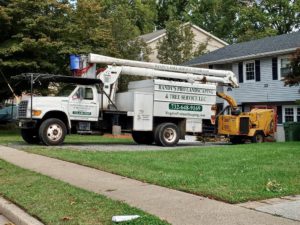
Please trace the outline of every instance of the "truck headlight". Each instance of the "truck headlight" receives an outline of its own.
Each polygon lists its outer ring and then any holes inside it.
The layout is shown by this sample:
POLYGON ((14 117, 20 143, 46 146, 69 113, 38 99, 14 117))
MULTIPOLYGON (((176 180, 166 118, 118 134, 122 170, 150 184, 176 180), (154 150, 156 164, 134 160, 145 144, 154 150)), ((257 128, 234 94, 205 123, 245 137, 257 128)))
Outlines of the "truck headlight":
POLYGON ((41 110, 32 110, 32 116, 40 116, 42 112, 41 110))

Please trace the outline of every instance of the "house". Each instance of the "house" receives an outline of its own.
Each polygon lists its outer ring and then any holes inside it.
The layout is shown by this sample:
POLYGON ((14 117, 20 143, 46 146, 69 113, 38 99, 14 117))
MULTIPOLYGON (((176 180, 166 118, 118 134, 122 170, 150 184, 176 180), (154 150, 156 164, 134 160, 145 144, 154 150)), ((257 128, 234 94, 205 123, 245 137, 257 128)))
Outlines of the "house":
POLYGON ((225 69, 232 70, 238 78, 240 87, 235 89, 229 90, 228 94, 234 97, 244 111, 249 111, 252 107, 275 108, 278 116, 278 125, 277 140, 284 141, 283 123, 290 121, 300 122, 300 105, 295 104, 300 98, 300 90, 299 86, 291 87, 285 86, 282 80, 290 70, 289 66, 290 56, 296 49, 300 47, 300 31, 293 33, 264 38, 257 40, 229 45, 215 51, 193 59, 185 64, 191 66, 218 69, 225 69))
MULTIPOLYGON (((225 42, 215 36, 195 25, 188 23, 186 23, 181 26, 186 26, 190 25, 192 31, 194 35, 194 50, 202 43, 207 43, 206 50, 207 52, 211 52, 215 50, 223 47, 229 44, 225 42)), ((166 31, 167 30, 163 29, 162 30, 158 30, 141 36, 140 37, 147 45, 151 50, 151 54, 149 56, 150 62, 159 62, 158 58, 157 57, 158 53, 158 49, 157 46, 160 40, 161 41, 166 35, 166 31)))

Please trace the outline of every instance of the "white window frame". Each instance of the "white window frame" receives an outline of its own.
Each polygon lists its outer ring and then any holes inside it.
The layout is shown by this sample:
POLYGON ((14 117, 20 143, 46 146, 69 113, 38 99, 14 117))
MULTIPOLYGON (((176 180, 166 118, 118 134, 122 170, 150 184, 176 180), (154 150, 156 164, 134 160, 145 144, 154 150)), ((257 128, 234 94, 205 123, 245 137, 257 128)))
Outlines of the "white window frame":
POLYGON ((278 80, 280 80, 284 78, 283 76, 282 78, 281 71, 281 60, 284 59, 290 58, 290 55, 285 55, 278 57, 277 63, 278 67, 277 65, 278 71, 278 80))
MULTIPOLYGON (((300 108, 300 105, 285 105, 287 106, 283 106, 282 109, 282 116, 283 116, 282 120, 284 124, 286 122, 285 117, 286 116, 285 111, 286 108, 293 108, 293 122, 300 122, 300 121, 297 121, 297 108, 300 108)), ((292 122, 291 120, 290 122, 292 122)))
POLYGON ((244 61, 243 64, 243 72, 244 82, 247 83, 251 83, 256 82, 256 77, 255 64, 255 60, 251 60, 249 61, 244 61), (248 63, 253 63, 254 65, 254 76, 253 80, 247 80, 246 77, 247 79, 246 70, 246 64, 250 64, 248 63))

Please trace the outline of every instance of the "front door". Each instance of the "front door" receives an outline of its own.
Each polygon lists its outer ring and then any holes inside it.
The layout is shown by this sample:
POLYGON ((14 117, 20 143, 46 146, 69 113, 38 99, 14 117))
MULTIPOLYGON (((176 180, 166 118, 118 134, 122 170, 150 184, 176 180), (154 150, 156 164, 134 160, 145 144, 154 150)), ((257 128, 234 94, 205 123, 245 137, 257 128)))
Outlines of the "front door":
POLYGON ((90 87, 78 86, 74 93, 70 96, 69 103, 69 115, 71 120, 92 121, 96 121, 98 120, 99 112, 99 105, 97 97, 97 92, 95 88, 90 87))

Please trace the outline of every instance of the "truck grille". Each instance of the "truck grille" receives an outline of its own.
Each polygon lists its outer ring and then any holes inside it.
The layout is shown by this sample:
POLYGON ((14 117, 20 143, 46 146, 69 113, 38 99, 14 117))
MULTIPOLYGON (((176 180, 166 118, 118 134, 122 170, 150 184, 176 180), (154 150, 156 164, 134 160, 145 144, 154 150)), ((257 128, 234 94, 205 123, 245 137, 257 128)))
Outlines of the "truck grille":
POLYGON ((18 116, 19 118, 24 117, 26 117, 27 112, 28 102, 27 100, 23 100, 25 101, 21 101, 18 108, 18 116))

